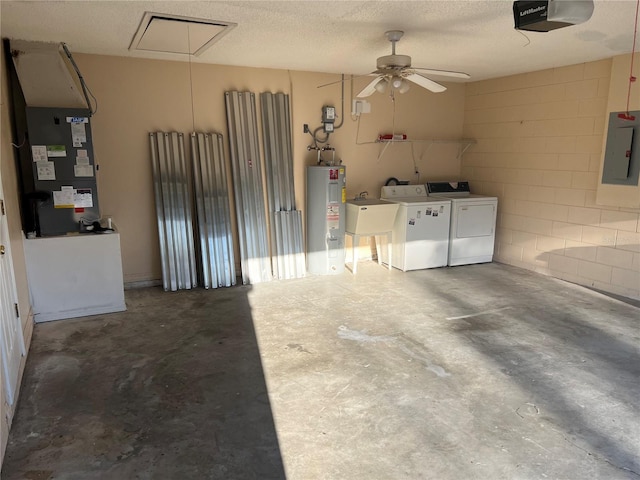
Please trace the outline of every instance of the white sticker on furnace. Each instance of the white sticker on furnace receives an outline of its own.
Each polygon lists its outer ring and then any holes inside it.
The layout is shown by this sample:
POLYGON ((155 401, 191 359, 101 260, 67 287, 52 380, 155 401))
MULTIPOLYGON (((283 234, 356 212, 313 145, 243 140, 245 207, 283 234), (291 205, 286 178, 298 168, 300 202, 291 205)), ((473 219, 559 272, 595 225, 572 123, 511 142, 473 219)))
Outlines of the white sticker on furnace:
POLYGON ((73 142, 74 147, 82 146, 82 143, 87 141, 85 125, 84 123, 76 122, 71 122, 71 130, 73 142))
POLYGON ((89 208, 93 207, 92 193, 91 189, 86 188, 84 189, 76 189, 74 196, 74 208, 89 208))
POLYGON ((36 164, 37 174, 37 178, 39 181, 50 180, 56 180, 55 169, 55 165, 53 161, 38 161, 36 164))
POLYGON ((47 151, 47 147, 43 145, 34 145, 31 147, 32 153, 32 158, 33 162, 44 162, 48 160, 47 151))
POLYGON ((74 173, 76 177, 93 177, 94 175, 93 170, 93 166, 91 165, 75 165, 74 168, 74 173))
POLYGON ((60 191, 53 191, 53 196, 54 208, 74 208, 74 198, 75 190, 71 187, 66 187, 62 186, 60 191))

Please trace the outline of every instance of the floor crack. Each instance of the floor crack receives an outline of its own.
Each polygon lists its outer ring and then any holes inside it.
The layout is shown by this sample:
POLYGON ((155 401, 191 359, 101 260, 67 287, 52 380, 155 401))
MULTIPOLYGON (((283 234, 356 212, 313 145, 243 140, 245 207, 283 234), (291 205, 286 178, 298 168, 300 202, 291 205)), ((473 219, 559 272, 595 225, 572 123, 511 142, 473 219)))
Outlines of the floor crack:
POLYGON ((605 457, 592 452, 582 447, 571 440, 562 432, 555 429, 551 429, 560 435, 565 441, 575 447, 584 452, 588 455, 594 457, 596 460, 603 461, 615 468, 632 474, 640 478, 640 473, 626 467, 620 466, 615 464, 605 457))

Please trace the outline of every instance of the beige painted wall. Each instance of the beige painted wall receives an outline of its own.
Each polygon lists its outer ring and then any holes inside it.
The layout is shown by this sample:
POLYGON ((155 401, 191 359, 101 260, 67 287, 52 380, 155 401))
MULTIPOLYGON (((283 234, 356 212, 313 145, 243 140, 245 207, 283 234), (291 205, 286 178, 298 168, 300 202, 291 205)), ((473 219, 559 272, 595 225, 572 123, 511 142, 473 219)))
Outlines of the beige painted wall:
MULTIPOLYGON (((624 57, 462 85, 452 83, 446 93, 435 95, 414 88, 396 99, 395 108, 389 97, 377 94, 369 98, 373 112, 358 119, 349 115, 352 92, 364 87, 367 77, 345 82, 345 122, 330 140, 348 169, 348 196, 365 190, 377 197, 384 181, 391 176, 423 183, 428 180, 469 179, 475 191, 499 196, 499 226, 496 258, 500 261, 639 299, 640 295, 639 210, 595 204, 607 110, 621 110, 619 84, 626 61, 624 57), (371 142, 381 133, 390 133, 394 124, 396 133, 407 133, 410 139, 423 141, 385 146, 371 142), (457 143, 430 143, 428 139, 457 139, 464 136, 478 141, 459 162, 457 143)), ((280 91, 291 94, 297 207, 304 210, 304 166, 315 162, 315 155, 306 151, 311 138, 302 132, 302 125, 319 126, 321 106, 331 104, 340 109, 340 85, 317 89, 317 85, 340 79, 337 75, 194 64, 78 54, 75 58, 99 103, 99 113, 92 119, 96 158, 100 166, 98 181, 102 214, 112 216, 121 233, 125 282, 160 279, 160 265, 147 132, 158 130, 190 132, 193 128, 227 134, 223 92, 227 90, 280 91)), ((5 77, 2 73, 0 167, 8 212, 21 312, 30 312, 18 209, 16 175, 8 121, 5 77)), ((30 339, 32 323, 31 315, 22 315, 26 337, 30 339)), ((9 425, 2 419, 2 446, 3 452, 9 425)))
POLYGON ((633 298, 640 298, 640 210, 598 205, 596 200, 603 145, 603 136, 611 98, 619 98, 618 58, 467 84, 464 134, 479 141, 463 158, 462 176, 467 177, 475 191, 499 196, 499 209, 496 260, 633 298))
MULTIPOLYGON (((8 84, 5 69, 4 49, 1 48, 0 67, 0 174, 5 204, 16 284, 24 338, 28 349, 33 328, 33 318, 30 305, 24 256, 23 239, 19 210, 16 162, 14 156, 14 149, 11 145, 12 140, 11 127, 9 119, 8 84)), ((0 419, 0 465, 5 451, 9 430, 13 417, 13 412, 5 402, 4 387, 4 382, 0 382, 0 402, 2 402, 2 415, 0 419)), ((27 357, 23 357, 20 369, 20 380, 27 357)))
MULTIPOLYGON (((611 76, 607 108, 607 114, 613 112, 623 112, 627 110, 627 99, 629 99, 629 111, 640 110, 640 81, 629 83, 631 60, 631 55, 615 56, 612 61, 611 76)), ((597 192, 597 204, 617 207, 640 208, 640 184, 635 186, 624 186, 598 183, 597 192)), ((634 58, 634 74, 638 76, 637 69, 640 64, 640 53, 635 53, 634 58)), ((605 134, 603 138, 603 153, 606 146, 606 142, 608 127, 608 116, 605 125, 605 134)), ((599 171, 599 179, 602 179, 603 161, 599 171)))
MULTIPOLYGON (((224 92, 230 90, 248 90, 257 94, 267 91, 291 94, 297 208, 304 211, 304 190, 305 166, 315 162, 315 153, 306 151, 312 137, 302 132, 304 123, 314 128, 320 125, 322 105, 334 105, 340 115, 340 84, 322 88, 316 86, 341 79, 339 75, 304 72, 221 66, 91 55, 74 55, 89 86, 99 102, 99 109, 92 122, 96 158, 99 164, 98 187, 102 214, 112 216, 121 234, 125 283, 160 279, 161 273, 150 161, 148 132, 157 130, 189 132, 194 129, 219 132, 227 135, 224 92)), ((370 79, 366 77, 355 79, 353 87, 348 76, 345 85, 345 116, 343 126, 331 136, 330 143, 348 168, 347 191, 349 197, 366 190, 373 197, 378 197, 382 185, 390 176, 418 182, 414 170, 414 159, 423 184, 427 179, 459 179, 458 143, 438 144, 422 142, 389 145, 379 159, 384 146, 374 143, 360 145, 356 143, 373 142, 378 134, 392 132, 394 104, 387 95, 371 96, 372 112, 361 116, 358 133, 358 120, 350 115, 352 89, 357 93, 370 79)), ((395 100, 395 131, 405 133, 413 140, 458 139, 462 136, 465 85, 452 83, 446 92, 435 95, 416 87, 395 100)))

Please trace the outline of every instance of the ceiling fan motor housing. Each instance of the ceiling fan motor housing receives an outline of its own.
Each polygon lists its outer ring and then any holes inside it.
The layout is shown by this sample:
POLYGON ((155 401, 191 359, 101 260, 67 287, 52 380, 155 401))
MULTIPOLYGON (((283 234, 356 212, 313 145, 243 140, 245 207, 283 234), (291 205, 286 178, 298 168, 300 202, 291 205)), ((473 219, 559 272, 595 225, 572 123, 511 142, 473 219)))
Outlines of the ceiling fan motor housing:
POLYGON ((392 55, 388 55, 377 58, 377 69, 402 68, 407 68, 411 66, 411 57, 407 55, 392 55))

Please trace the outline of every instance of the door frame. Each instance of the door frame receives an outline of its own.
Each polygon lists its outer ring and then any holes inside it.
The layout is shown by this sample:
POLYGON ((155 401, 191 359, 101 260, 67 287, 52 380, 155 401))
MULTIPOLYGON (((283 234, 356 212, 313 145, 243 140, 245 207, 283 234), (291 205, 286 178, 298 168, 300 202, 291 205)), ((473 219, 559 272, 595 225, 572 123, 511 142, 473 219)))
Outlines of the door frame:
POLYGON ((0 173, 0 243, 4 251, 0 256, 0 333, 0 355, 2 359, 3 369, 5 400, 9 407, 13 406, 17 397, 17 390, 20 380, 19 376, 22 360, 27 354, 22 328, 22 323, 18 306, 17 288, 15 278, 6 211, 2 186, 1 171, 0 173))

